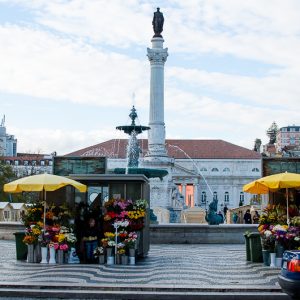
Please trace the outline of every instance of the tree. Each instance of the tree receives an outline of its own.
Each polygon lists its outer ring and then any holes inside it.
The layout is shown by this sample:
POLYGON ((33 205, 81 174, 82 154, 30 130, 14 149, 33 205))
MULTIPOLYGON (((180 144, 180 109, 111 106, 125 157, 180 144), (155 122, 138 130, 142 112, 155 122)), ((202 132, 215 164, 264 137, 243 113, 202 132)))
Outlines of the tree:
POLYGON ((3 188, 4 184, 16 179, 16 176, 11 166, 6 164, 2 161, 0 161, 0 201, 9 201, 8 194, 3 191, 3 188))

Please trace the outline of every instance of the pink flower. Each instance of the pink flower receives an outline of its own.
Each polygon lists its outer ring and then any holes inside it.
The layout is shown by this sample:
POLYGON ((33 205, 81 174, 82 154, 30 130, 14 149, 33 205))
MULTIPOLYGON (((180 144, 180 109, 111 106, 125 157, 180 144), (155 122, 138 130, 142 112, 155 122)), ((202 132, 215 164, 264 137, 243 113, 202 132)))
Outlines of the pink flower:
POLYGON ((59 249, 65 251, 69 250, 68 249, 68 245, 67 244, 63 244, 59 246, 59 249))

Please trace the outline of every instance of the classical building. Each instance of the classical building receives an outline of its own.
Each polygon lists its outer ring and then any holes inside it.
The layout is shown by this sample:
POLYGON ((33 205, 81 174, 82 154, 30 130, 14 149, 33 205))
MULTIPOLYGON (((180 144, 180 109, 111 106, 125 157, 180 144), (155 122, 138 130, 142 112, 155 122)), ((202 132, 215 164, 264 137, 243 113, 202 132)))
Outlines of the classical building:
POLYGON ((7 134, 5 124, 5 117, 4 115, 0 125, 0 156, 16 156, 17 154, 17 139, 14 138, 14 135, 11 135, 7 134))
MULTIPOLYGON (((174 207, 182 205, 189 207, 199 206, 205 208, 214 198, 218 199, 220 211, 226 203, 229 208, 238 206, 241 201, 244 204, 249 204, 252 194, 243 193, 242 188, 244 184, 261 177, 262 171, 261 155, 256 152, 230 143, 222 140, 177 140, 166 139, 166 149, 168 157, 172 159, 171 171, 166 182, 156 179, 151 179, 151 206, 174 207), (169 191, 168 197, 162 202, 159 191, 159 188, 162 184, 175 187, 183 197, 174 197, 173 193, 175 189, 169 191), (184 203, 175 203, 181 199, 184 203)), ((92 156, 107 157, 107 169, 112 171, 116 168, 125 168, 127 162, 126 153, 127 139, 113 139, 108 141, 95 145, 67 154, 67 156, 92 156)), ((148 152, 148 141, 142 138, 139 142, 141 153, 141 161, 148 152)))

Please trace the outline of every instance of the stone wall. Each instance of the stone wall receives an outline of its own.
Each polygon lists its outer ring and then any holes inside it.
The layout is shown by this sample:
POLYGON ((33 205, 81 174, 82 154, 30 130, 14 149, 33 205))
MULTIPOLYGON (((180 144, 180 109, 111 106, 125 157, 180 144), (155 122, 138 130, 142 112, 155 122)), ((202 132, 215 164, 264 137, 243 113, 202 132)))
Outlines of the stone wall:
POLYGON ((193 224, 164 224, 160 225, 152 224, 150 226, 150 243, 155 244, 206 244, 204 243, 213 244, 244 244, 244 237, 243 235, 246 231, 257 232, 258 224, 253 224, 215 225, 193 224))
MULTIPOLYGON (((257 232, 257 224, 214 225, 194 224, 182 224, 166 224, 162 225, 150 224, 150 243, 157 244, 202 244, 206 243, 211 244, 244 244, 244 237, 243 235, 246 231, 257 232)), ((23 231, 25 227, 21 224, 16 222, 0 222, 0 239, 14 240, 14 232, 23 231)))
POLYGON ((15 239, 14 234, 14 232, 24 231, 25 227, 19 222, 0 222, 0 239, 3 240, 13 240, 15 239))

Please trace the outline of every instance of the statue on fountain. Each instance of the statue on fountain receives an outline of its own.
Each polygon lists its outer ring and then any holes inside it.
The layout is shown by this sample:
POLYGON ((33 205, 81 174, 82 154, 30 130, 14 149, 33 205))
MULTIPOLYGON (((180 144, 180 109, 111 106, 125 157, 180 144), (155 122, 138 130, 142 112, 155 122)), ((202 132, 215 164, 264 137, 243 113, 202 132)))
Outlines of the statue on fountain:
POLYGON ((213 201, 209 204, 209 208, 206 214, 205 218, 209 225, 218 225, 222 223, 223 223, 223 217, 217 213, 218 200, 217 199, 213 199, 213 201))
POLYGON ((179 192, 178 188, 175 184, 175 187, 172 188, 172 192, 171 196, 172 200, 172 207, 181 208, 185 207, 184 206, 184 199, 183 195, 179 192))

